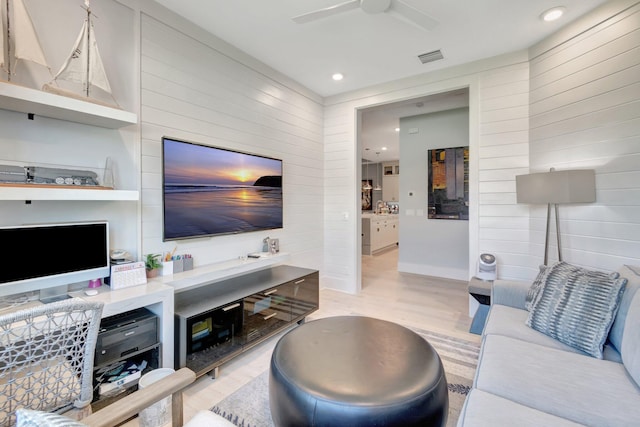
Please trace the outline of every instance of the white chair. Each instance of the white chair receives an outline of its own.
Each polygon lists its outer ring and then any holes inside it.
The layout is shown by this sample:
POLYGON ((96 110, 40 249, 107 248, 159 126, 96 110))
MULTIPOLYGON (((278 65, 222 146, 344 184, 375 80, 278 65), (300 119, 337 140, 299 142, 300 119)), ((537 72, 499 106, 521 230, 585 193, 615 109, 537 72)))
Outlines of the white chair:
POLYGON ((75 407, 79 409, 89 408, 93 396, 92 375, 95 349, 103 305, 102 303, 91 303, 78 299, 69 299, 61 301, 37 306, 0 316, 0 426, 10 426, 16 423, 15 410, 22 408, 61 413, 75 407))
MULTIPOLYGON (((77 422, 67 418, 61 415, 27 410, 18 410, 18 427, 112 427, 120 424, 156 402, 170 395, 172 396, 172 427, 178 427, 183 425, 182 389, 195 380, 195 373, 187 368, 182 368, 174 373, 153 383, 148 386, 122 398, 77 422)), ((232 423, 224 418, 210 411, 201 410, 183 427, 234 427, 232 423)))

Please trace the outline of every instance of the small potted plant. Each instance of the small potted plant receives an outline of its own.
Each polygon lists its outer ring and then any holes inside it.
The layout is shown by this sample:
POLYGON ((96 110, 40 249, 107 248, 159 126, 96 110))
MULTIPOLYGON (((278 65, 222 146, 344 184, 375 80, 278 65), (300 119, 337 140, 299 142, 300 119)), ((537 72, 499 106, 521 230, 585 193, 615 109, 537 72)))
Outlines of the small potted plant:
POLYGON ((147 278, 152 278, 157 276, 159 271, 158 271, 162 266, 160 259, 161 254, 147 254, 145 258, 145 266, 147 278))

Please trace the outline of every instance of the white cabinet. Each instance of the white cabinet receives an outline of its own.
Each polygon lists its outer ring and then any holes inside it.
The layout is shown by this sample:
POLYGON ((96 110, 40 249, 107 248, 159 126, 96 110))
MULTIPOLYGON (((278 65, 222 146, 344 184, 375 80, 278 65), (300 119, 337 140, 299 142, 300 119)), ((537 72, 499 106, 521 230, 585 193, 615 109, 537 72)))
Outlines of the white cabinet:
POLYGON ((399 202, 399 161, 394 161, 392 162, 387 162, 383 163, 383 183, 382 200, 389 202, 399 202))
POLYGON ((371 255, 381 250, 398 244, 399 221, 397 216, 393 215, 373 215, 369 217, 363 217, 362 222, 362 253, 365 255, 371 255))
POLYGON ((389 202, 391 201, 395 202, 399 202, 399 175, 384 175, 383 180, 382 199, 389 202))

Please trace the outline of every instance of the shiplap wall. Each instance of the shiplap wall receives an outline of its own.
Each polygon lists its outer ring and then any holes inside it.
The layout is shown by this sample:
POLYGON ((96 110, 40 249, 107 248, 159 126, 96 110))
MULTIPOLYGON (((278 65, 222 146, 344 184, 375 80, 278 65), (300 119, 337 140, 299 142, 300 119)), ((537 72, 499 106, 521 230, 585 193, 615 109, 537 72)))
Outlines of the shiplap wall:
POLYGON ((233 259, 262 249, 262 239, 267 236, 279 238, 281 250, 292 255, 290 263, 319 269, 322 264, 323 230, 323 154, 322 133, 323 113, 320 98, 301 90, 285 78, 242 54, 220 40, 194 27, 168 11, 149 6, 141 15, 141 99, 142 189, 142 241, 143 253, 170 251, 177 245, 177 253, 192 253, 196 266, 233 259), (161 139, 164 135, 205 144, 279 158, 283 160, 284 229, 168 242, 162 242, 162 210, 161 139))
POLYGON ((531 268, 540 263, 543 259, 535 260, 530 257, 529 214, 528 206, 516 204, 515 175, 528 173, 529 141, 528 133, 529 123, 529 64, 524 62, 505 67, 498 71, 483 73, 479 76, 480 108, 479 114, 480 130, 480 138, 478 154, 479 162, 479 173, 477 177, 479 185, 479 253, 490 253, 496 255, 500 278, 519 279, 529 277, 534 270, 531 268))
MULTIPOLYGON (((567 40, 545 42, 531 49, 530 166, 532 171, 544 171, 551 167, 563 169, 593 168, 596 172, 596 203, 560 206, 560 225, 563 255, 566 261, 582 265, 612 270, 623 264, 640 264, 640 5, 636 3, 630 8, 607 19, 567 40)), ((532 209, 531 228, 536 234, 535 243, 542 245, 544 235, 545 209, 532 209)))

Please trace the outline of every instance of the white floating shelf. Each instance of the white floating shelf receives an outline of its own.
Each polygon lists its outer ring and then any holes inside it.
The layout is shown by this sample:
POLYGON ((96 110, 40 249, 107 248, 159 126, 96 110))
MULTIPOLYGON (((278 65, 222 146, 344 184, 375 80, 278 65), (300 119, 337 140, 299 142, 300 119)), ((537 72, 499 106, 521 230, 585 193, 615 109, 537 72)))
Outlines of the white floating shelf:
POLYGON ((20 201, 29 200, 50 200, 69 201, 73 200, 92 201, 138 201, 140 192, 132 190, 113 190, 82 188, 77 189, 63 188, 50 188, 18 186, 14 187, 10 186, 0 186, 0 200, 16 200, 20 201))
POLYGON ((137 114, 126 111, 82 100, 59 95, 29 88, 5 82, 0 82, 0 108, 17 112, 30 113, 40 116, 114 129, 119 128, 137 123, 137 114))

